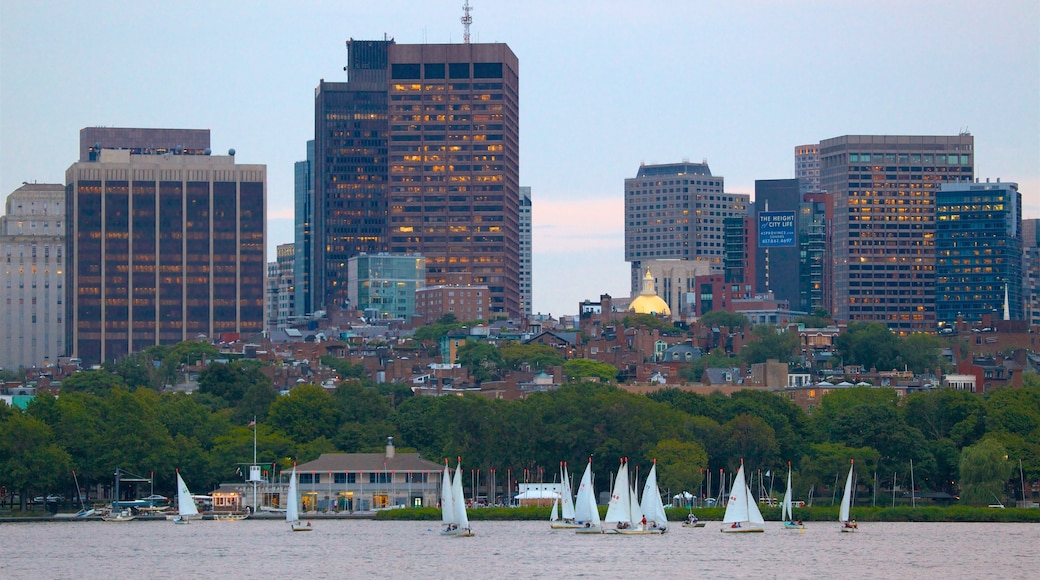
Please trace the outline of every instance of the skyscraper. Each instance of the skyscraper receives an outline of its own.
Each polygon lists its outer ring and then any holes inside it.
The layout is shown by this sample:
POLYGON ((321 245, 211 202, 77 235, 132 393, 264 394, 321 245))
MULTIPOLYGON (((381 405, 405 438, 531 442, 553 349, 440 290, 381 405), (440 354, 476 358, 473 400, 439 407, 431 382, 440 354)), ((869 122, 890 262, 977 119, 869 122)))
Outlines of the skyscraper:
POLYGON ((800 215, 801 195, 798 179, 755 180, 754 222, 757 231, 761 231, 760 217, 771 216, 778 218, 789 217, 788 229, 781 229, 780 233, 787 232, 791 236, 783 235, 772 236, 767 240, 757 236, 753 242, 757 247, 755 255, 757 277, 754 283, 756 291, 771 291, 776 299, 787 301, 790 309, 797 311, 801 309, 800 286, 800 252, 797 222, 800 215))
POLYGON ((829 309, 837 319, 882 323, 899 333, 936 331, 935 292, 935 247, 936 195, 941 183, 972 181, 974 167, 973 138, 969 133, 955 136, 875 136, 849 135, 821 141, 819 148, 821 179, 820 187, 833 197, 832 269, 833 303, 829 309))
POLYGON ((266 326, 268 330, 286 328, 295 316, 294 302, 296 295, 294 287, 295 258, 294 253, 295 243, 279 244, 276 248, 276 261, 267 263, 266 298, 265 304, 266 310, 266 326))
POLYGON ((1023 291, 1025 306, 1025 318, 1031 327, 1040 325, 1040 226, 1040 219, 1024 219, 1022 223, 1023 237, 1023 291))
POLYGON ((991 315, 994 320, 1004 319, 1005 307, 1010 320, 1024 320, 1022 257, 1023 240, 1021 195, 1016 183, 992 183, 944 183, 937 194, 936 255, 937 290, 936 315, 939 326, 952 324, 961 315, 966 322, 981 323, 983 315, 991 315))
POLYGON ((818 144, 809 144, 795 147, 795 177, 800 181, 800 188, 803 193, 820 191, 820 171, 819 148, 818 144))
POLYGON ((520 193, 519 223, 520 239, 520 283, 521 309, 524 317, 530 317, 532 313, 533 292, 532 283, 533 274, 532 251, 532 210, 531 187, 527 186, 520 186, 520 193))
POLYGON ((625 180, 625 258, 631 265, 631 290, 633 295, 640 291, 643 276, 642 265, 645 260, 661 259, 708 260, 714 272, 724 272, 725 245, 724 222, 726 218, 746 216, 750 195, 723 193, 723 177, 712 175, 707 163, 685 162, 657 165, 641 165, 636 176, 625 180))
POLYGON ((294 163, 294 240, 293 275, 293 317, 303 317, 311 314, 315 311, 311 287, 311 283, 316 277, 314 270, 315 264, 313 259, 314 253, 315 203, 314 185, 315 141, 307 141, 306 152, 306 160, 294 163))
POLYGON ((58 357, 65 354, 65 251, 65 193, 62 184, 30 184, 26 183, 10 194, 6 202, 6 214, 0 218, 0 369, 39 366, 57 362, 58 357))
POLYGON ((117 359, 152 345, 172 344, 191 339, 260 333, 264 322, 266 166, 235 164, 233 149, 227 156, 210 156, 208 130, 106 129, 104 140, 90 129, 81 132, 82 159, 66 171, 66 212, 68 273, 66 347, 87 365, 117 359))
POLYGON ((316 243, 313 252, 320 280, 314 282, 315 307, 344 307, 349 300, 345 264, 352 255, 383 252, 421 254, 426 257, 427 284, 450 284, 462 279, 490 287, 492 313, 509 317, 520 313, 519 262, 519 153, 518 60, 505 44, 397 45, 391 41, 348 41, 347 83, 321 82, 316 93, 315 155, 315 233, 322 243, 316 243))

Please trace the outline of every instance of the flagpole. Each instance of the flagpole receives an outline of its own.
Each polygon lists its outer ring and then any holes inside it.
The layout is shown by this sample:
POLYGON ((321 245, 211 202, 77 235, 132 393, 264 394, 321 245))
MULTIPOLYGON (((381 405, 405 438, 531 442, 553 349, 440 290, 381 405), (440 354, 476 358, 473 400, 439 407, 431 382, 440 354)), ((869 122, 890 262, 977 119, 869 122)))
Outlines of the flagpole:
POLYGON ((257 478, 253 477, 253 470, 257 468, 257 432, 256 417, 254 414, 253 425, 254 432, 253 451, 253 465, 250 470, 250 477, 253 481, 253 514, 257 513, 258 506, 257 501, 257 478))

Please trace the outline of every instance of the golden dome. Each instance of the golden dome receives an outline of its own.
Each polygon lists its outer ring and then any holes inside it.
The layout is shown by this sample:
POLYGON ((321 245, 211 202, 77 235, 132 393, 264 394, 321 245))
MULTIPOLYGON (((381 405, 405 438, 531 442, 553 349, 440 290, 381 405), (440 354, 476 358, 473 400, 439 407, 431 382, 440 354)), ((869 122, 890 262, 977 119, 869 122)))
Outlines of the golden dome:
POLYGON ((670 310, 666 302, 657 295, 653 287, 653 278, 648 267, 644 276, 642 290, 638 296, 632 300, 628 308, 628 312, 633 312, 639 314, 663 315, 670 316, 670 310))

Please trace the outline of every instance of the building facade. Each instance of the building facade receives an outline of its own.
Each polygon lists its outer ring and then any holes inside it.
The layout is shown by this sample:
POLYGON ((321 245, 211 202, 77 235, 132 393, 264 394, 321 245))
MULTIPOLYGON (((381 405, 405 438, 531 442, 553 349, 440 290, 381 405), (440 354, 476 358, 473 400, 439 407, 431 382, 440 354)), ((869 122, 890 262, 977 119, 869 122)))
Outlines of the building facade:
POLYGON ((936 195, 941 183, 972 181, 974 165, 973 137, 968 134, 953 136, 877 136, 851 135, 825 140, 820 143, 821 188, 833 196, 833 230, 831 238, 832 304, 829 309, 837 320, 881 323, 898 333, 936 332, 935 224, 936 220, 936 195))
POLYGON ((725 258, 725 219, 746 216, 750 195, 724 193, 723 177, 712 175, 707 163, 682 162, 662 165, 641 165, 636 176, 625 180, 625 258, 631 267, 631 292, 633 296, 640 291, 645 261, 654 259, 707 260, 715 271, 723 273, 725 258))
POLYGON ((267 263, 266 300, 265 304, 266 312, 267 330, 283 329, 289 326, 291 322, 296 319, 294 303, 295 298, 294 283, 295 264, 294 255, 295 245, 290 243, 278 245, 276 249, 276 261, 267 263))
POLYGON ((310 282, 315 278, 314 267, 314 247, 315 193, 314 184, 315 140, 307 141, 306 149, 307 153, 306 160, 294 163, 294 225, 293 316, 302 318, 311 314, 315 311, 310 282))
POLYGON ((809 144, 795 147, 795 177, 800 183, 800 188, 803 193, 820 191, 820 169, 819 144, 809 144))
POLYGON ((1015 183, 991 182, 984 183, 944 183, 937 194, 936 249, 937 258, 936 269, 936 316, 939 327, 952 325, 961 315, 966 322, 979 323, 986 314, 994 319, 1023 320, 1025 316, 1023 294, 1022 250, 1023 244, 1021 195, 1015 183))
POLYGON ((392 41, 348 41, 348 45, 348 80, 344 83, 321 83, 316 94, 315 148, 316 230, 324 242, 313 247, 322 280, 316 282, 326 308, 344 304, 348 294, 345 263, 353 255, 382 252, 420 254, 426 257, 426 282, 432 285, 447 284, 463 274, 490 288, 490 311, 499 317, 520 315, 520 237, 518 60, 506 44, 397 45, 392 41))
POLYGON ((755 199, 752 221, 761 232, 761 218, 772 216, 778 218, 769 222, 781 224, 775 235, 757 236, 753 242, 756 247, 756 278, 753 285, 757 292, 772 292, 776 299, 786 301, 796 309, 800 306, 801 253, 798 222, 801 206, 801 192, 798 179, 755 180, 755 199), (788 217, 790 221, 781 223, 779 219, 788 217))
POLYGON ((362 254, 348 259, 349 298, 350 304, 358 310, 366 313, 366 317, 382 319, 411 319, 416 313, 416 292, 425 286, 425 257, 412 254, 395 254, 382 253, 374 255, 362 254))
MULTIPOLYGON (((698 315, 696 309, 698 288, 696 282, 698 276, 709 276, 712 272, 711 264, 706 260, 649 260, 643 262, 652 283, 651 288, 667 306, 672 321, 685 321, 698 315)), ((644 286, 647 280, 644 273, 644 286)))
POLYGON ((117 359, 154 345, 173 344, 194 338, 259 334, 264 328, 266 166, 236 164, 233 150, 226 156, 209 156, 207 130, 205 148, 180 146, 181 131, 126 129, 129 144, 137 138, 152 145, 156 153, 136 154, 113 136, 98 152, 87 146, 88 159, 75 163, 66 171, 67 275, 66 300, 70 312, 66 329, 67 350, 88 365, 117 359))
POLYGON ((5 215, 0 218, 0 338, 0 368, 13 369, 54 364, 65 354, 65 328, 66 320, 64 300, 65 258, 65 193, 62 184, 34 184, 23 184, 7 197, 5 215))
POLYGON ((1040 326, 1040 226, 1040 219, 1026 219, 1022 221, 1023 237, 1023 291, 1025 306, 1025 319, 1029 322, 1029 326, 1040 326))
POLYGON ((466 322, 488 320, 490 289, 485 285, 451 286, 430 286, 419 289, 416 293, 416 316, 420 317, 424 323, 434 323, 446 314, 453 314, 457 320, 466 322))
POLYGON ((531 188, 527 186, 520 186, 519 226, 520 234, 520 281, 521 313, 526 320, 532 313, 533 294, 532 229, 532 209, 531 188))

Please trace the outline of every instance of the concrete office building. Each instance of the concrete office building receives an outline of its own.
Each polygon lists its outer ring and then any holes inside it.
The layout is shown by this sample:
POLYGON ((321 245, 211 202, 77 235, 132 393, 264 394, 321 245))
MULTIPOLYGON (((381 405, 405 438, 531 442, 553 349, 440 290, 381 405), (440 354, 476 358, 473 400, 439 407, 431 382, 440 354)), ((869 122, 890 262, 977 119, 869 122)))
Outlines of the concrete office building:
POLYGON ((636 176, 625 180, 625 259, 631 264, 631 291, 634 296, 641 288, 645 261, 658 259, 707 260, 715 273, 724 272, 725 245, 724 224, 725 218, 746 217, 750 196, 746 194, 731 194, 723 192, 723 177, 712 175, 707 163, 684 162, 659 165, 641 165, 636 176))
POLYGON ((935 249, 936 195, 942 182, 971 182, 974 168, 973 138, 969 133, 955 136, 887 136, 851 135, 825 140, 820 143, 821 188, 834 197, 831 265, 833 285, 831 311, 837 320, 882 323, 898 333, 936 332, 936 302, 935 249))
POLYGON ((0 368, 11 369, 51 365, 65 354, 65 247, 65 193, 62 184, 31 184, 25 183, 7 197, 5 215, 0 218, 0 368))
POLYGON ((226 157, 209 155, 209 130, 107 129, 105 140, 98 141, 93 130, 81 131, 81 160, 66 170, 66 203, 68 282, 66 296, 70 313, 66 331, 67 350, 86 365, 115 360, 153 345, 168 345, 191 339, 229 338, 261 333, 264 323, 266 166, 236 164, 232 149, 226 157))
POLYGON ((533 290, 532 281, 533 277, 532 246, 532 209, 531 188, 527 186, 520 186, 519 228, 520 232, 520 280, 521 312, 525 319, 532 315, 533 290))
POLYGON ((939 327, 951 325, 961 316, 969 323, 979 323, 986 314, 997 320, 1024 320, 1022 261, 1023 236, 1021 195, 1015 183, 991 182, 981 183, 944 183, 937 194, 937 216, 935 240, 937 257, 936 272, 936 316, 939 327))
POLYGON ((383 252, 421 254, 426 257, 427 285, 448 284, 462 274, 490 289, 490 312, 501 317, 520 315, 519 144, 518 60, 506 44, 397 45, 392 41, 349 41, 346 83, 321 82, 316 93, 315 154, 315 233, 314 258, 319 265, 313 291, 321 293, 314 306, 345 307, 348 294, 345 263, 352 255, 383 252))
POLYGON ((296 318, 294 302, 296 295, 294 288, 294 280, 295 264, 294 253, 295 247, 293 243, 281 244, 276 247, 276 261, 267 263, 266 298, 265 305, 266 313, 265 317, 267 330, 284 329, 296 318))
POLYGON ((795 147, 795 177, 800 183, 800 188, 803 193, 820 191, 820 170, 819 145, 815 144, 808 144, 795 147))

